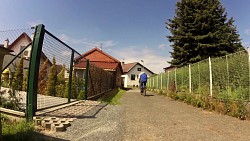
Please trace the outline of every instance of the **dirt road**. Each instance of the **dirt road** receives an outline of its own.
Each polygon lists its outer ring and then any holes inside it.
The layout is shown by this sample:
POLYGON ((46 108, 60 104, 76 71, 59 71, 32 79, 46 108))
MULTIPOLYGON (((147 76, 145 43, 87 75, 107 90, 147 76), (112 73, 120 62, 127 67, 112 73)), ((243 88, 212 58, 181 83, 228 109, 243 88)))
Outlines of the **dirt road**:
POLYGON ((250 140, 250 121, 242 121, 238 119, 220 114, 199 109, 178 101, 175 101, 167 97, 161 96, 154 93, 148 92, 146 97, 140 95, 138 90, 128 90, 121 100, 121 105, 117 106, 111 105, 107 105, 97 112, 90 113, 84 118, 74 121, 71 127, 65 132, 57 135, 57 137, 63 138, 69 140, 90 140, 97 141, 95 140, 106 141, 112 140, 116 141, 118 140, 131 141, 178 141, 227 141, 246 141, 250 140))

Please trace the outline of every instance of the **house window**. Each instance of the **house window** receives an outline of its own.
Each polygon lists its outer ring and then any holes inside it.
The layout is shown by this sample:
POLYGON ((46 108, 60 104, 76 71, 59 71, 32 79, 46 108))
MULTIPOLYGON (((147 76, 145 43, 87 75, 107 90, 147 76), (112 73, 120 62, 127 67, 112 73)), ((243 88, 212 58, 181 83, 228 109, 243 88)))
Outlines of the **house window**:
POLYGON ((138 71, 141 71, 141 68, 137 68, 138 71))
POLYGON ((131 80, 135 80, 135 75, 133 74, 131 74, 131 80))

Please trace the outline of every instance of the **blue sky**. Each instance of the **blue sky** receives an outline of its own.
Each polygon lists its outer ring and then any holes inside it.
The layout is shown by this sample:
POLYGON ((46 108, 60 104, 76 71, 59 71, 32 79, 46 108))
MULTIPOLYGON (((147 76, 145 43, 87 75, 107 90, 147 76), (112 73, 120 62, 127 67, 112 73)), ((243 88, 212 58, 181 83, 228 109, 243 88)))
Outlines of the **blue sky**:
MULTIPOLYGON (((82 54, 94 47, 99 47, 102 42, 102 49, 119 60, 126 63, 135 62, 140 62, 140 60, 144 60, 145 66, 152 70, 153 72, 158 73, 163 71, 163 68, 169 65, 167 61, 171 60, 169 52, 171 49, 170 44, 165 36, 169 35, 168 31, 165 27, 165 23, 168 18, 172 18, 175 14, 175 5, 178 0, 1 0, 0 17, 0 31, 14 29, 27 28, 41 23, 45 25, 46 29, 61 39, 73 48, 82 54)), ((244 46, 250 46, 250 16, 249 12, 250 2, 249 0, 242 0, 238 1, 234 0, 221 0, 221 2, 226 9, 228 17, 234 17, 236 25, 244 46)))

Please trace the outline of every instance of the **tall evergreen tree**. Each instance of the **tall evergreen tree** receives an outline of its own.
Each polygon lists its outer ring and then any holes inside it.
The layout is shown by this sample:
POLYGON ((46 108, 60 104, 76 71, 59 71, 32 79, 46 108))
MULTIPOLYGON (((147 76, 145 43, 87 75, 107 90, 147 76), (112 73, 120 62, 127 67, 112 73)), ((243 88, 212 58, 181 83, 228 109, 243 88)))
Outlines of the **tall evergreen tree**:
POLYGON ((56 62, 55 57, 53 57, 52 61, 52 65, 49 72, 47 84, 46 89, 46 95, 52 96, 56 96, 56 91, 57 77, 56 62))
POLYGON ((57 76, 57 81, 58 79, 56 88, 57 94, 58 97, 63 97, 65 90, 65 84, 66 86, 65 79, 65 66, 63 66, 62 70, 60 72, 57 76))
POLYGON ((240 50, 244 49, 241 44, 238 33, 235 26, 233 24, 234 21, 233 18, 227 19, 227 14, 225 10, 219 0, 182 0, 179 2, 177 2, 176 16, 172 19, 168 19, 166 23, 166 28, 169 29, 172 35, 166 37, 173 43, 172 46, 173 50, 174 51, 170 52, 173 59, 169 62, 171 65, 179 67, 186 65, 190 63, 194 63, 209 57, 214 57, 223 56, 229 53, 233 53, 240 50))
POLYGON ((17 90, 21 91, 22 90, 23 78, 23 65, 24 59, 22 56, 18 64, 14 75, 13 86, 14 89, 17 90))
POLYGON ((22 86, 23 84, 22 89, 23 91, 27 91, 28 77, 28 71, 27 69, 23 78, 23 83, 22 86))
POLYGON ((49 60, 47 58, 46 60, 43 64, 40 70, 39 70, 38 85, 38 93, 41 94, 45 94, 46 85, 47 73, 47 69, 49 64, 49 60))

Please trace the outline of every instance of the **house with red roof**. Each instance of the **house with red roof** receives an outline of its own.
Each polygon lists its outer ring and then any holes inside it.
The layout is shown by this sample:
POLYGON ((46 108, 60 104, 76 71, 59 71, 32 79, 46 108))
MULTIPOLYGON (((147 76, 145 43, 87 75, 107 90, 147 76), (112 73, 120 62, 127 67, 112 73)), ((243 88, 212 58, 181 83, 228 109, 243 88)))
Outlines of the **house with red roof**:
POLYGON ((100 49, 96 47, 92 49, 83 54, 82 55, 83 58, 76 58, 75 61, 74 69, 79 78, 83 78, 85 73, 86 65, 86 59, 89 59, 91 64, 93 64, 98 67, 108 71, 112 73, 116 79, 114 81, 114 87, 118 86, 119 88, 121 85, 121 79, 122 71, 121 62, 103 51, 100 49))
POLYGON ((126 63, 122 62, 123 75, 122 76, 123 82, 124 87, 133 86, 139 86, 139 80, 140 76, 142 73, 146 73, 148 77, 152 76, 154 73, 150 70, 138 62, 124 64, 126 63))

